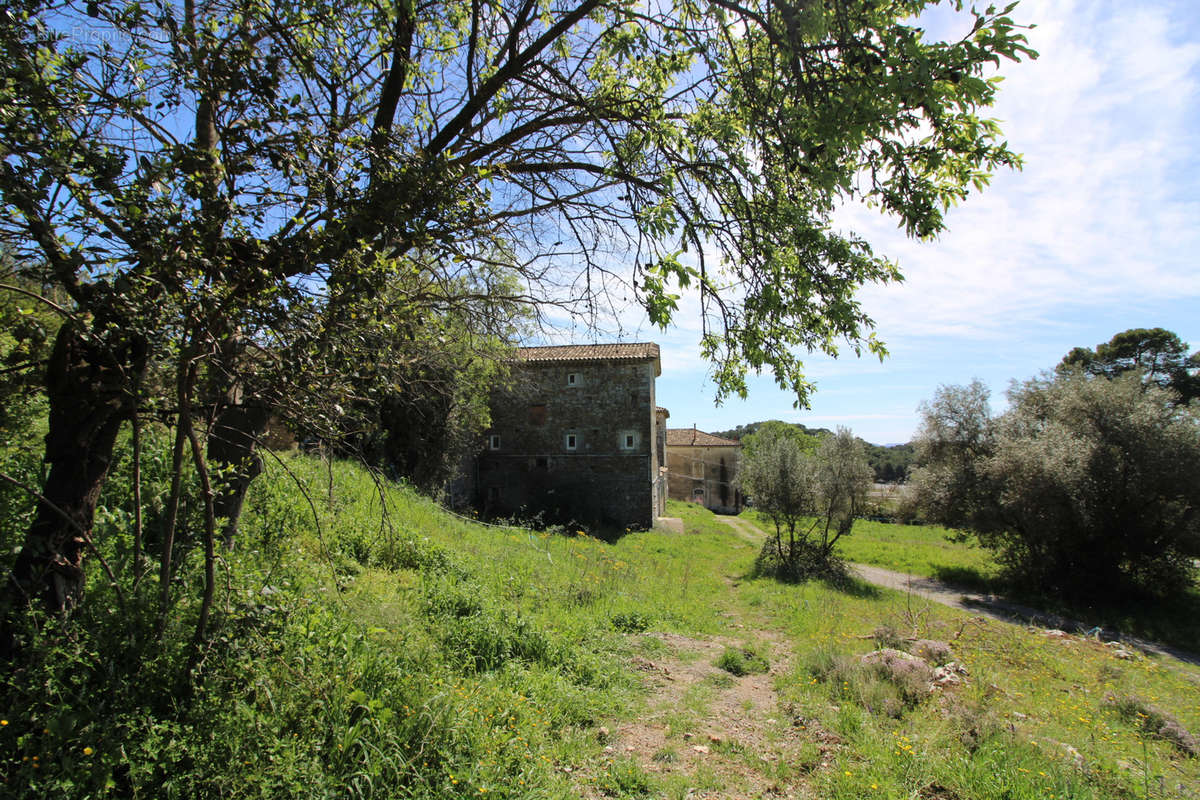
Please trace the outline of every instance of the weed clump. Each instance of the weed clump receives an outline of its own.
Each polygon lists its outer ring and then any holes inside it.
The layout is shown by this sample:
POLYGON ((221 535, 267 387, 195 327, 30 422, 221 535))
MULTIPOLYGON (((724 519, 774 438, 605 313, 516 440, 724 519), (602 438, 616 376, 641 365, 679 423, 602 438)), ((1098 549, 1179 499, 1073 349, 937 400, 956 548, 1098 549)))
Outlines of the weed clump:
POLYGON ((914 708, 929 696, 933 670, 925 661, 902 651, 891 648, 884 648, 858 657, 835 654, 827 650, 818 650, 809 657, 808 669, 815 678, 829 687, 832 698, 857 703, 870 713, 898 718, 907 710, 914 708))
POLYGON ((746 647, 744 648, 727 648, 717 660, 715 666, 735 676, 740 677, 752 674, 763 674, 769 670, 769 662, 753 648, 746 647))
POLYGON ((600 792, 609 797, 630 799, 652 797, 653 787, 650 776, 633 760, 626 758, 612 762, 597 783, 600 792))
POLYGON ((627 633, 638 633, 643 632, 649 628, 650 624, 650 619, 646 615, 636 612, 614 614, 610 619, 611 624, 614 629, 620 632, 627 633))
POLYGON ((1192 757, 1200 756, 1200 740, 1178 722, 1174 716, 1134 695, 1117 695, 1109 692, 1104 698, 1104 703, 1115 710, 1119 717, 1129 723, 1137 726, 1150 735, 1168 742, 1185 754, 1192 757))

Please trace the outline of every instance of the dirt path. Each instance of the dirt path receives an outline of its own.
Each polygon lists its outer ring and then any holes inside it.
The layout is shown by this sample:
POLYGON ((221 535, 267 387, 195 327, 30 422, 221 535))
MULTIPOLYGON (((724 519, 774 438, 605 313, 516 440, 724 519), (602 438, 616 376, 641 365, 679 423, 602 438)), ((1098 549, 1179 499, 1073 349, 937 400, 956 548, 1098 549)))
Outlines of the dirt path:
MULTIPOLYGON (((643 672, 650 691, 645 711, 635 720, 627 721, 604 735, 610 759, 630 758, 642 769, 682 788, 689 799, 706 800, 796 796, 800 787, 774 773, 793 774, 786 766, 796 763, 806 742, 812 747, 812 733, 800 727, 780 709, 774 686, 775 676, 789 668, 790 654, 770 631, 748 630, 739 638, 718 637, 696 638, 669 633, 646 634, 653 657, 634 657, 633 664, 643 672), (770 673, 734 676, 714 665, 727 647, 739 647, 748 642, 771 662, 770 673)), ((817 758, 823 760, 826 750, 816 749, 817 758)))
MULTIPOLYGON (((657 777, 666 791, 693 800, 744 800, 804 796, 803 773, 829 765, 841 741, 814 721, 795 718, 781 704, 775 687, 778 676, 790 672, 793 653, 782 635, 732 599, 738 584, 732 576, 724 577, 730 602, 712 601, 724 609, 724 631, 720 635, 692 637, 673 633, 644 633, 631 663, 642 673, 648 691, 644 710, 635 718, 601 730, 606 757, 616 763, 628 758, 644 771, 657 777), (715 665, 726 650, 748 648, 767 659, 768 672, 737 676, 715 665)), ((737 519, 730 523, 739 536, 757 547, 764 537, 756 528, 737 519)), ((588 779, 599 774, 581 775, 580 795, 596 800, 610 796, 588 779)))
POLYGON ((718 516, 714 517, 719 521, 731 527, 738 536, 757 547, 761 545, 765 537, 760 529, 748 522, 737 517, 725 516, 718 516))
MULTIPOLYGON (((866 582, 882 587, 911 593, 937 603, 1003 621, 1037 625, 1042 627, 1080 632, 1086 631, 1105 640, 1118 641, 1149 653, 1168 656, 1200 666, 1200 655, 1173 647, 1111 631, 1096 628, 1084 622, 1041 611, 1035 608, 1010 601, 995 595, 979 593, 927 577, 913 575, 866 564, 852 563, 850 567, 866 582)), ((739 518, 718 515, 718 520, 730 526, 741 539, 760 545, 766 536, 757 527, 739 518)))

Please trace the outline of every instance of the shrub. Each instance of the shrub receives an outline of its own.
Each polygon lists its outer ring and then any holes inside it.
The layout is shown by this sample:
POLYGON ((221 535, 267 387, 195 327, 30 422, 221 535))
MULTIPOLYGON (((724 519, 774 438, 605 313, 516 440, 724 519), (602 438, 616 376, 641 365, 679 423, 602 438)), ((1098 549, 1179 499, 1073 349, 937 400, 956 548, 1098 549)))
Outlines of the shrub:
POLYGON ((773 522, 775 530, 756 561, 755 574, 795 581, 841 573, 834 552, 836 542, 851 531, 855 519, 865 511, 873 473, 867 461, 863 444, 844 428, 820 441, 815 447, 798 439, 794 431, 772 425, 757 432, 743 459, 738 480, 743 491, 754 498, 755 506, 773 522))
POLYGON ((923 424, 916 441, 920 467, 911 481, 927 516, 933 521, 974 531, 982 544, 992 549, 1014 583, 1080 596, 1124 588, 1166 597, 1188 585, 1193 577, 1192 559, 1200 555, 1200 429, 1197 408, 1175 404, 1173 394, 1143 382, 1136 373, 1109 380, 1070 373, 1030 380, 1009 390, 1010 411, 993 419, 988 412, 986 389, 980 384, 940 389, 932 404, 923 406, 923 424))
POLYGON ((735 676, 741 677, 751 674, 759 674, 766 673, 769 669, 769 662, 754 649, 749 647, 743 648, 726 648, 714 664, 719 668, 735 676))

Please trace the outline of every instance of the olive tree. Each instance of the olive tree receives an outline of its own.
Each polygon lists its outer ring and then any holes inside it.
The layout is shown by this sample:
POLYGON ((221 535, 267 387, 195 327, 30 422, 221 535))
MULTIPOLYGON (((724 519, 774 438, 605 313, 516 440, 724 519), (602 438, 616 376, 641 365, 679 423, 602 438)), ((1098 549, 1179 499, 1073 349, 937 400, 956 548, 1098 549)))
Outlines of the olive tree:
POLYGON ((751 497, 755 507, 771 520, 775 530, 764 546, 757 565, 759 571, 790 580, 837 573, 840 567, 833 550, 838 540, 851 532, 856 517, 862 512, 874 476, 862 443, 845 427, 810 444, 802 439, 815 440, 784 424, 767 424, 749 438, 750 444, 739 468, 739 484, 743 492, 751 497))
POLYGON ((973 531, 984 545, 993 550, 1014 581, 1032 588, 1077 596, 1102 596, 1130 589, 1164 596, 1187 585, 1194 574, 1193 559, 1200 555, 1200 417, 1194 409, 1177 405, 1173 392, 1144 384, 1139 373, 1091 379, 1076 372, 1036 378, 1013 386, 1008 393, 1010 409, 994 419, 986 414, 986 393, 981 386, 941 388, 934 402, 923 408, 924 421, 916 440, 921 466, 912 484, 929 520, 973 531))

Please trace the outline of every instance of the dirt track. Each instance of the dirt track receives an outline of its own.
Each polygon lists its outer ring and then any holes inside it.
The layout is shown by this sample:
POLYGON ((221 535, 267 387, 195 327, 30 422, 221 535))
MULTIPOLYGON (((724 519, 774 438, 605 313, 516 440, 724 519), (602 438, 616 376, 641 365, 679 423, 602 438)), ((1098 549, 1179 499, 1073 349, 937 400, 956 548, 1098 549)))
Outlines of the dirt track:
MULTIPOLYGON (((853 563, 849 566, 866 582, 882 587, 911 593, 937 603, 1000 620, 1079 632, 1086 631, 1102 639, 1119 641, 1148 653, 1167 655, 1192 664, 1200 665, 1200 655, 1187 651, 1115 632, 1095 628, 1087 623, 1052 614, 993 595, 984 594, 951 585, 936 579, 897 572, 870 565, 853 563)), ((718 516, 717 519, 733 528, 739 537, 757 545, 765 539, 762 531, 747 521, 734 517, 718 516)))

